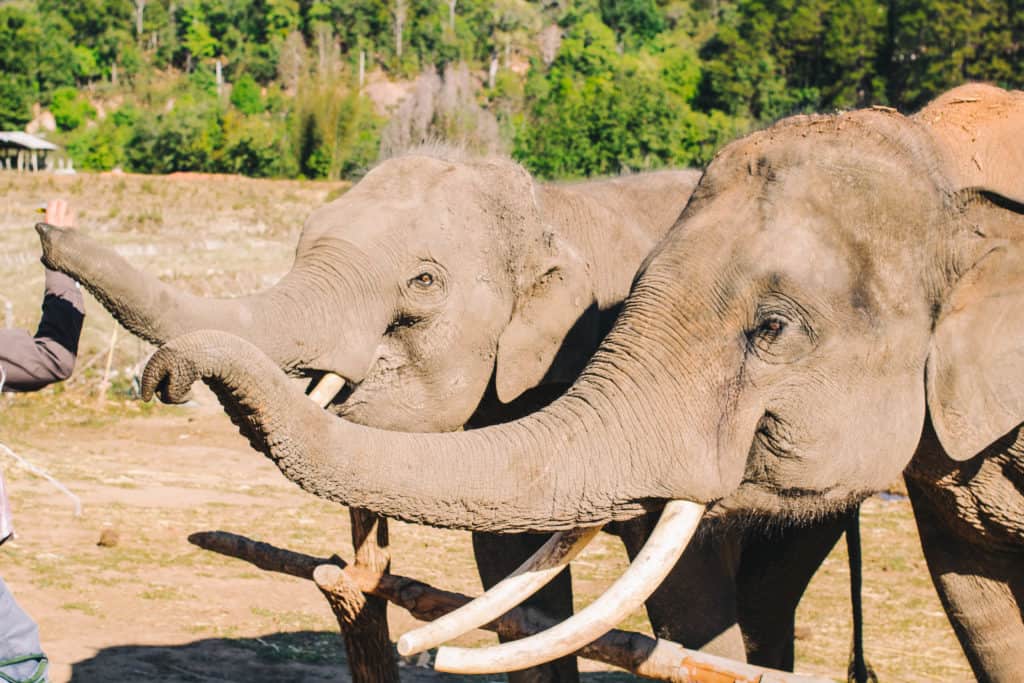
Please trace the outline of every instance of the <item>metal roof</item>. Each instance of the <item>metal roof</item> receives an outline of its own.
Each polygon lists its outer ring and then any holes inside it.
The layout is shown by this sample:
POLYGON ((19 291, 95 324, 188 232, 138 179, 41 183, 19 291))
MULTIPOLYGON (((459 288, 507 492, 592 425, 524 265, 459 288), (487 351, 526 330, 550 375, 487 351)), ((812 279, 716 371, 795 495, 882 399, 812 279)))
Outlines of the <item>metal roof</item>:
POLYGON ((56 145, 36 136, 26 133, 18 131, 11 131, 7 132, 0 132, 0 143, 6 143, 29 149, 40 150, 55 150, 59 149, 56 145))

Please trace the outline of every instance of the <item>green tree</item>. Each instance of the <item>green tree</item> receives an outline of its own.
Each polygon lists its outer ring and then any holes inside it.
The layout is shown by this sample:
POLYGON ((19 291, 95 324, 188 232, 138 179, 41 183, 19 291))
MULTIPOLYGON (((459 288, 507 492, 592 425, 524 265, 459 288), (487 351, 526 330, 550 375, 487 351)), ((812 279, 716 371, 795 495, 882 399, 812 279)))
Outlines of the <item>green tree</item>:
POLYGON ((247 74, 243 74, 233 85, 230 98, 231 103, 243 113, 251 115, 260 113, 265 110, 265 104, 263 100, 259 86, 251 76, 247 74))
POLYGON ((50 107, 51 112, 59 129, 66 131, 74 130, 79 127, 87 120, 95 117, 96 111, 86 99, 74 88, 65 86, 54 91, 51 98, 50 107))
POLYGON ((380 121, 373 111, 372 104, 357 91, 347 88, 335 78, 319 76, 308 79, 301 84, 292 115, 294 130, 295 157, 300 173, 309 178, 332 178, 347 177, 365 170, 376 157, 379 141, 380 121))
POLYGON ((741 0, 724 10, 714 35, 704 47, 701 56, 705 63, 702 106, 767 121, 797 112, 867 105, 884 97, 884 75, 878 72, 879 55, 884 53, 886 8, 882 0, 741 0))
POLYGON ((132 136, 126 149, 126 159, 129 170, 146 173, 168 173, 176 171, 217 171, 217 154, 223 141, 222 114, 215 102, 187 97, 181 97, 169 112, 154 115, 148 114, 141 117, 134 127, 132 136))
POLYGON ((80 45, 72 47, 73 65, 74 73, 77 79, 87 82, 98 77, 101 73, 96 52, 91 48, 80 45))
POLYGON ((125 149, 133 133, 133 127, 138 118, 138 112, 132 105, 126 105, 115 111, 96 126, 78 130, 66 143, 66 150, 78 167, 84 170, 105 171, 123 165, 125 161, 125 149))
POLYGON ((641 43, 649 41, 665 29, 666 22, 655 0, 600 0, 599 5, 602 20, 618 34, 628 39, 632 39, 641 43))
POLYGON ((571 177, 616 173, 626 169, 646 169, 669 165, 685 165, 706 163, 715 149, 736 131, 734 120, 720 112, 707 115, 690 107, 701 76, 695 49, 666 39, 639 53, 620 55, 615 48, 614 35, 594 14, 577 20, 564 41, 559 55, 546 73, 535 62, 526 86, 527 112, 515 128, 515 156, 532 171, 543 177, 571 177))
POLYGON ((889 93, 891 101, 906 108, 917 108, 945 89, 967 80, 991 80, 1009 87, 1019 86, 1024 79, 1020 67, 1024 59, 1024 6, 1013 0, 892 0, 889 23, 891 34, 889 93))
POLYGON ((7 130, 21 130, 31 119, 31 109, 33 89, 30 83, 25 79, 14 74, 2 73, 0 77, 0 129, 7 130))
POLYGON ((219 159, 219 169, 225 172, 260 177, 293 176, 297 174, 298 169, 290 149, 283 123, 277 122, 260 117, 246 117, 230 111, 224 118, 225 136, 223 150, 219 159))

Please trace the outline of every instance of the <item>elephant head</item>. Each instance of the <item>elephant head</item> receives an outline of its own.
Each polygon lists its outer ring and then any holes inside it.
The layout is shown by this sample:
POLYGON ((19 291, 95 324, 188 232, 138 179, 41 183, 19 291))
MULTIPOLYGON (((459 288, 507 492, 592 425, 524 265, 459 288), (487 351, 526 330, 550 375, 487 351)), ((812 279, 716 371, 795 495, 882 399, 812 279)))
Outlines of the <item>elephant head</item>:
POLYGON ((522 167, 508 160, 459 161, 443 157, 413 154, 382 163, 339 199, 314 211, 303 227, 292 269, 269 291, 236 299, 203 299, 185 294, 136 269, 111 250, 76 232, 40 225, 45 263, 80 280, 129 330, 156 344, 197 329, 218 329, 248 339, 290 375, 315 382, 328 373, 343 378, 345 387, 330 404, 330 411, 354 421, 390 429, 440 431, 461 427, 476 409, 493 376, 496 396, 506 404, 540 383, 571 383, 600 339, 603 312, 621 303, 639 263, 678 215, 700 175, 694 171, 665 172, 571 185, 537 185, 522 167))
POLYGON ((352 424, 313 407, 254 346, 224 333, 200 331, 175 340, 158 352, 145 373, 144 390, 175 401, 200 377, 213 388, 242 432, 292 480, 319 496, 419 523, 490 531, 565 530, 629 518, 665 501, 688 501, 720 515, 730 512, 807 518, 845 506, 886 485, 911 461, 929 413, 941 443, 952 458, 968 458, 1024 421, 1024 282, 1024 197, 1019 133, 1024 125, 1024 95, 979 85, 947 94, 915 118, 882 109, 788 119, 727 146, 713 161, 675 227, 645 262, 617 322, 571 390, 546 408, 513 423, 457 434, 396 434, 352 424))

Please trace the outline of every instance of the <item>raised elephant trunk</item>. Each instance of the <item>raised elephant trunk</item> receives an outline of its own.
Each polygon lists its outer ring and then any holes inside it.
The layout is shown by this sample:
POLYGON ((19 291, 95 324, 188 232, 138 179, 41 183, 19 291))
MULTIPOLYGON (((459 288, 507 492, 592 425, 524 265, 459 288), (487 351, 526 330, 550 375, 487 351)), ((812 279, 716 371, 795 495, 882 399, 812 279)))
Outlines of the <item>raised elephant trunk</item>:
MULTIPOLYGON (((179 400, 195 380, 203 379, 215 392, 255 448, 270 457, 288 477, 315 495, 387 516, 435 526, 494 532, 558 531, 636 517, 653 503, 680 496, 680 482, 695 482, 682 496, 704 504, 722 494, 711 455, 663 461, 652 454, 681 446, 656 439, 654 425, 668 418, 664 408, 638 404, 643 391, 637 379, 611 363, 598 362, 568 394, 545 410, 518 422, 455 434, 408 434, 371 429, 339 419, 318 408, 284 377, 274 362, 247 341, 216 331, 201 331, 176 339, 156 353, 143 379, 147 397, 158 391, 165 400, 179 400)), ((708 443, 695 435, 691 443, 708 443)))
MULTIPOLYGON (((155 392, 170 403, 181 400, 198 378, 210 386, 253 447, 268 455, 288 478, 317 496, 411 522, 492 532, 567 531, 567 543, 560 543, 557 535, 542 558, 532 557, 518 573, 564 564, 579 547, 577 527, 592 527, 641 514, 649 499, 665 499, 669 493, 647 478, 653 465, 641 457, 657 445, 626 439, 628 417, 609 406, 625 403, 626 388, 609 375, 597 374, 547 409, 515 423, 452 435, 395 433, 368 428, 333 417, 300 393, 262 352, 244 340, 216 331, 199 331, 172 341, 155 354, 143 375, 143 397, 149 400, 155 392)), ((536 665, 573 651, 603 634, 650 596, 677 561, 700 520, 705 502, 671 501, 645 551, 608 593, 575 617, 544 634, 490 651, 446 650, 446 669, 461 672, 495 672, 536 665)), ((475 618, 493 613, 496 602, 485 596, 475 618)), ((530 581, 531 589, 518 592, 520 601, 544 582, 530 581)))
POLYGON ((325 239, 306 249, 303 255, 277 284, 262 293, 235 298, 202 298, 182 292, 133 266, 117 253, 77 232, 41 223, 36 226, 42 242, 44 264, 80 281, 126 329, 158 346, 183 334, 202 329, 220 330, 249 340, 280 367, 321 369, 343 374, 347 380, 358 381, 368 367, 377 337, 386 324, 387 311, 371 302, 368 293, 377 289, 365 280, 374 277, 367 258, 358 278, 338 271, 329 264, 339 261, 336 252, 355 248, 338 240, 325 239), (337 317, 338 309, 350 313, 353 323, 334 330, 324 320, 337 317))

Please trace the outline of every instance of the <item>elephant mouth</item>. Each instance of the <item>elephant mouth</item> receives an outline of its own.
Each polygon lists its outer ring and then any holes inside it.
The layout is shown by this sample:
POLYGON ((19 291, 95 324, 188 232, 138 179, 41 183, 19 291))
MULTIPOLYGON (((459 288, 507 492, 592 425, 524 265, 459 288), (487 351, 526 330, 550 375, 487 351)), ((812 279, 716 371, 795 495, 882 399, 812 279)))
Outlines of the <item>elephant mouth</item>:
POLYGON ((318 371, 310 374, 310 388, 307 392, 307 396, 320 407, 337 414, 344 412, 344 406, 356 388, 355 384, 336 374, 328 371, 318 371))

